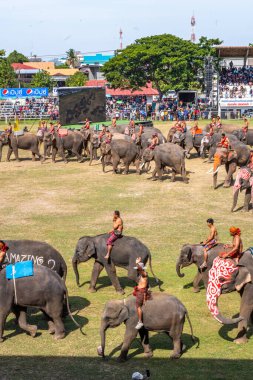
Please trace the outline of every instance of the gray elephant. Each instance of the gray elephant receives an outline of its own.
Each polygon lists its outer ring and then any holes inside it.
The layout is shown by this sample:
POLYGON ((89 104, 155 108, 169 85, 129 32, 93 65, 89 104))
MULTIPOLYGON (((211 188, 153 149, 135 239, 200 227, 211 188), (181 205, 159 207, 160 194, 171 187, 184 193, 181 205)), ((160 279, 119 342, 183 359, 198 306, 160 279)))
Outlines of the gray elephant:
MULTIPOLYGON (((245 144, 240 141, 234 135, 234 139, 230 135, 229 138, 231 149, 228 153, 227 157, 220 160, 214 163, 213 176, 213 186, 215 190, 217 188, 218 172, 220 164, 224 163, 226 169, 227 175, 223 187, 230 187, 233 181, 233 174, 235 173, 237 166, 241 167, 247 165, 250 159, 250 150, 245 144)), ((209 158, 215 154, 217 147, 217 143, 210 142, 211 147, 209 153, 209 158)), ((217 141, 220 137, 216 137, 217 141)))
POLYGON ((153 160, 155 161, 155 168, 152 174, 152 179, 154 180, 157 172, 159 180, 163 179, 162 178, 163 170, 166 166, 172 169, 172 174, 171 181, 175 181, 176 174, 180 174, 182 177, 184 182, 187 183, 188 181, 186 176, 185 161, 185 153, 183 149, 179 146, 172 143, 166 143, 161 145, 156 146, 153 150, 148 148, 144 150, 142 157, 142 165, 153 160))
POLYGON ((6 264, 19 262, 31 260, 36 264, 45 266, 49 268, 58 273, 60 277, 62 277, 65 282, 67 274, 67 266, 63 258, 59 252, 54 248, 50 245, 44 242, 28 240, 5 240, 4 242, 8 248, 6 255, 4 260, 6 264))
MULTIPOLYGON (((62 321, 62 315, 65 297, 67 297, 67 290, 64 283, 58 274, 47 267, 34 265, 34 276, 19 278, 15 280, 15 290, 14 287, 14 280, 6 280, 6 269, 3 269, 0 273, 0 342, 2 342, 5 322, 8 315, 11 311, 14 311, 20 327, 29 333, 34 337, 36 334, 37 326, 27 324, 26 315, 27 307, 31 306, 41 309, 44 313, 48 321, 49 328, 49 332, 55 335, 55 339, 61 339, 65 337, 65 332, 64 325, 62 321)), ((67 306, 69 314, 71 315, 68 303, 68 298, 67 300, 67 306)))
POLYGON ((105 167, 106 163, 111 160, 113 168, 113 173, 116 174, 118 166, 121 160, 125 166, 123 174, 129 174, 129 167, 132 162, 135 165, 137 174, 140 174, 140 167, 139 169, 140 161, 140 147, 133 142, 129 142, 124 140, 112 140, 110 144, 104 143, 104 148, 101 147, 102 157, 102 161, 101 159, 103 171, 105 171, 105 167))
POLYGON ((114 328, 124 323, 126 327, 124 339, 119 358, 120 361, 125 361, 127 358, 128 351, 133 341, 139 332, 145 356, 149 358, 153 356, 152 350, 149 344, 149 331, 153 331, 164 332, 173 339, 173 352, 170 358, 177 359, 182 355, 183 347, 181 338, 186 316, 190 326, 193 342, 195 340, 191 323, 185 306, 174 296, 163 293, 152 293, 151 299, 146 301, 145 305, 142 307, 143 313, 143 322, 144 326, 139 330, 135 329, 138 319, 136 309, 136 298, 132 296, 124 300, 112 300, 107 302, 102 314, 100 331, 101 339, 101 345, 98 349, 98 354, 105 358, 105 336, 107 328, 114 328))
POLYGON ((249 326, 251 320, 252 322, 253 308, 253 257, 251 249, 244 252, 237 265, 233 264, 234 269, 228 269, 229 261, 231 262, 231 260, 223 260, 221 266, 219 265, 219 261, 214 263, 218 265, 213 265, 212 272, 212 277, 208 284, 207 293, 207 301, 209 309, 216 320, 223 324, 233 324, 238 323, 238 334, 234 341, 235 343, 240 344, 247 342, 247 333, 249 326), (240 293, 241 299, 239 318, 225 318, 220 312, 217 305, 220 294, 228 293, 236 290, 240 293), (222 272, 221 267, 226 269, 222 272))
POLYGON ((250 168, 248 167, 242 167, 237 175, 239 177, 236 179, 235 190, 233 196, 233 204, 231 210, 232 213, 235 209, 237 204, 239 192, 245 190, 244 205, 243 210, 247 212, 249 211, 250 207, 250 203, 253 202, 253 174, 250 168))
POLYGON ((7 156, 7 161, 10 161, 11 156, 13 152, 17 161, 20 161, 18 151, 18 149, 27 150, 31 151, 32 153, 32 160, 35 161, 37 155, 41 161, 42 157, 39 151, 39 140, 37 136, 31 133, 24 133, 23 135, 17 136, 13 133, 9 133, 5 132, 0 135, 0 162, 2 158, 2 149, 3 145, 7 145, 9 146, 7 156))
POLYGON ((68 135, 60 137, 57 131, 52 132, 46 132, 44 135, 44 160, 45 160, 48 148, 52 145, 52 162, 55 162, 56 154, 59 153, 66 164, 67 160, 65 153, 66 149, 77 157, 78 163, 83 161, 82 154, 81 156, 84 145, 84 138, 81 132, 73 131, 68 131, 68 135))
POLYGON ((203 250, 203 245, 199 244, 186 244, 182 246, 176 265, 176 270, 177 274, 180 278, 184 278, 184 274, 180 272, 184 268, 194 264, 197 266, 197 273, 193 281, 193 290, 195 293, 200 291, 199 286, 200 282, 203 280, 205 287, 207 287, 208 281, 208 273, 212 266, 213 260, 217 257, 220 252, 227 251, 224 248, 224 244, 218 244, 209 250, 208 255, 207 268, 202 272, 200 268, 203 263, 204 259, 203 250))
POLYGON ((137 257, 141 257, 143 263, 145 264, 149 261, 151 272, 155 278, 157 283, 159 284, 158 280, 155 276, 152 268, 151 259, 151 254, 148 248, 140 241, 134 237, 124 236, 120 238, 115 242, 110 256, 110 260, 106 260, 105 257, 107 250, 107 239, 109 238, 109 234, 104 234, 91 237, 87 235, 79 239, 72 260, 73 269, 76 277, 77 286, 80 286, 79 280, 78 263, 85 262, 92 258, 95 260, 89 289, 92 293, 96 291, 96 284, 101 271, 105 268, 106 271, 116 291, 121 294, 124 294, 116 274, 116 266, 126 269, 128 272, 128 278, 136 282, 137 278, 137 274, 135 269, 137 257))
POLYGON ((253 146, 253 130, 248 130, 246 134, 245 135, 241 129, 239 130, 237 130, 233 131, 233 134, 241 141, 247 145, 253 146))

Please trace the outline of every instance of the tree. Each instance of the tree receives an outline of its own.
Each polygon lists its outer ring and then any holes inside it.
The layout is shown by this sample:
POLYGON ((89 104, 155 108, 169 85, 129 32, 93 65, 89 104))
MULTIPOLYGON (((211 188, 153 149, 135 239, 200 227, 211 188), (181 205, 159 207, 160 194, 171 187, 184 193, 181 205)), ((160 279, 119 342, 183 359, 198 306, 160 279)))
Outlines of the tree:
POLYGON ((0 50, 0 87, 13 87, 17 86, 17 82, 15 73, 11 65, 5 57, 5 52, 4 50, 0 50))
POLYGON ((11 52, 7 58, 7 59, 10 64, 15 63, 20 63, 27 62, 28 60, 28 58, 21 53, 20 53, 15 50, 12 52, 11 52))
POLYGON ((196 88, 196 86, 201 87, 202 84, 199 75, 204 66, 204 58, 206 54, 216 54, 215 49, 211 49, 214 40, 202 40, 200 44, 195 44, 191 42, 169 34, 141 38, 135 41, 135 43, 128 46, 104 65, 102 70, 109 83, 115 88, 119 87, 136 89, 146 85, 151 80, 161 96, 170 89, 178 90, 196 88))
POLYGON ((51 90, 53 86, 53 82, 50 76, 47 71, 41 70, 33 76, 33 78, 31 82, 31 86, 34 87, 46 87, 50 89, 48 90, 51 90))
POLYGON ((79 60, 74 49, 70 48, 72 49, 70 49, 66 52, 67 56, 67 60, 66 62, 70 68, 75 68, 79 66, 79 60))
POLYGON ((84 86, 87 80, 87 75, 80 71, 78 71, 73 75, 69 77, 66 81, 66 85, 69 87, 75 87, 84 86))

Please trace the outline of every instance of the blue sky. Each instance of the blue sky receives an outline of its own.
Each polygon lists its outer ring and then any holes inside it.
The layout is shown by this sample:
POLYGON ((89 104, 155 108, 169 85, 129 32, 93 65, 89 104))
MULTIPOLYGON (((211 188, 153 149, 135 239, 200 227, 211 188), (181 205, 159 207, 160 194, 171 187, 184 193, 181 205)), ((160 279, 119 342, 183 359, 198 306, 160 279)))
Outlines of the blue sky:
POLYGON ((191 32, 190 20, 194 10, 196 21, 196 37, 203 35, 209 37, 220 37, 226 45, 247 45, 253 41, 252 26, 252 0, 244 0, 240 2, 231 0, 194 0, 190 1, 186 0, 175 1, 167 0, 43 0, 0 0, 1 43, 0 47, 9 52, 15 49, 27 55, 31 53, 39 55, 60 55, 70 48, 85 52, 91 52, 107 50, 113 50, 119 47, 119 28, 123 29, 123 42, 124 46, 143 36, 166 33, 174 34, 183 38, 189 39, 191 32))

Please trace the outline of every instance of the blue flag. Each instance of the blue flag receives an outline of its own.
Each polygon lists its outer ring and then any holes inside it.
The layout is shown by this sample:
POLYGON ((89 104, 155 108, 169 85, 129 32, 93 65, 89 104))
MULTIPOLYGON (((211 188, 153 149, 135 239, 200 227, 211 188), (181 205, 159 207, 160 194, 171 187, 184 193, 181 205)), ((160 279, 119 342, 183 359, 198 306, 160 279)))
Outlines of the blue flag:
POLYGON ((33 263, 34 265, 33 261, 25 261, 23 262, 18 262, 14 264, 7 265, 6 268, 6 277, 8 280, 31 276, 33 276, 34 272, 33 263))

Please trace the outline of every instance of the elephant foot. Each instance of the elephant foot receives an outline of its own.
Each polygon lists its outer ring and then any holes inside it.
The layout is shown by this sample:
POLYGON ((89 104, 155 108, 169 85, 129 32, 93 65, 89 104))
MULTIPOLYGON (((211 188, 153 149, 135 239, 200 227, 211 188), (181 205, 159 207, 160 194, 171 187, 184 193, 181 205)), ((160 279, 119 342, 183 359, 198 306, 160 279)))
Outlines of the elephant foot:
POLYGON ((247 208, 243 208, 243 212, 249 212, 249 209, 247 208))
POLYGON ((171 179, 170 182, 175 182, 175 179, 171 179))
POLYGON ((118 290, 117 289, 117 293, 121 295, 124 295, 125 293, 126 292, 122 289, 118 290))
POLYGON ((231 186, 230 183, 226 182, 223 184, 224 189, 225 188, 229 188, 231 186))
POLYGON ((122 363, 127 361, 127 356, 123 355, 125 356, 120 355, 117 359, 117 362, 122 363))
POLYGON ((3 343, 4 339, 2 338, 0 338, 0 343, 3 343))
POLYGON ((95 287, 89 287, 88 291, 91 293, 96 293, 97 291, 95 287))
POLYGON ((156 181, 158 179, 156 177, 152 177, 151 179, 152 181, 156 181))
POLYGON ((196 293, 200 292, 200 289, 198 288, 193 288, 193 292, 196 293))
POLYGON ((54 326, 50 326, 48 330, 49 334, 53 335, 54 333, 55 335, 55 327, 54 326))
POLYGON ((65 332, 61 332, 63 333, 59 333, 55 334, 54 339, 57 340, 64 339, 65 337, 65 332))
POLYGON ((234 341, 234 343, 239 345, 240 344, 244 344, 248 342, 248 339, 246 337, 242 337, 240 338, 234 339, 233 343, 234 341))
POLYGON ((145 358, 149 358, 153 357, 153 351, 148 351, 150 352, 145 352, 144 354, 145 358))
POLYGON ((28 328, 30 335, 34 338, 36 336, 37 330, 37 326, 35 325, 30 325, 28 328))
POLYGON ((170 357, 170 359, 179 359, 181 357, 181 353, 174 353, 174 351, 170 357))

